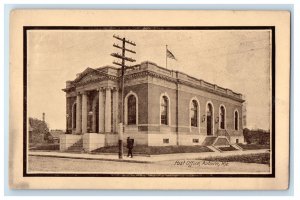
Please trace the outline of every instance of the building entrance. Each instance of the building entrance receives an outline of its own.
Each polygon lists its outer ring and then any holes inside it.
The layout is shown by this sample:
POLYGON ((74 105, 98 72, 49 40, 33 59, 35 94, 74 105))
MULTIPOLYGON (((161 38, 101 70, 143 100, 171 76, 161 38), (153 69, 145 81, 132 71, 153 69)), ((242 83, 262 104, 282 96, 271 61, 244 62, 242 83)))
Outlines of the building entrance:
POLYGON ((207 118, 206 116, 207 126, 207 135, 213 135, 213 113, 212 106, 213 105, 209 104, 207 106, 207 116, 206 114, 207 118))

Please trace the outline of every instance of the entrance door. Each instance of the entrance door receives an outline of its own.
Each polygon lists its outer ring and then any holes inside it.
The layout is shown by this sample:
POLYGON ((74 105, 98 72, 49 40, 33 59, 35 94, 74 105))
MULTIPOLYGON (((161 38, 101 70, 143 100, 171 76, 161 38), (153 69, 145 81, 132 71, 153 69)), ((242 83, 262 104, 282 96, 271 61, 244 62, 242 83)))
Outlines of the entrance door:
POLYGON ((212 127, 211 120, 211 116, 207 116, 207 135, 212 135, 212 127))
POLYGON ((211 104, 209 103, 207 106, 206 120, 207 122, 207 135, 213 135, 213 109, 211 104))

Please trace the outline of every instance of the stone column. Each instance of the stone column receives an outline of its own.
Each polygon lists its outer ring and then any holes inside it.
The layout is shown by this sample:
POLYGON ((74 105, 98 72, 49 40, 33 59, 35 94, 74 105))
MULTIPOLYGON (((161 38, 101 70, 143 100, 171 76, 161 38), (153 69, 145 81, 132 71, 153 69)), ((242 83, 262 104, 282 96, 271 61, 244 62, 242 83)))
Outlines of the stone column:
POLYGON ((81 133, 81 97, 79 93, 78 92, 76 99, 76 132, 77 134, 81 133))
POLYGON ((97 97, 94 97, 93 101, 92 102, 92 113, 93 111, 92 118, 92 132, 95 133, 97 132, 96 127, 96 109, 97 97))
POLYGON ((86 133, 87 131, 87 95, 85 91, 82 95, 82 133, 86 133))
POLYGON ((104 96, 103 89, 101 88, 99 88, 99 127, 98 125, 99 129, 98 132, 101 133, 105 132, 104 131, 104 107, 105 109, 104 104, 104 96))
POLYGON ((119 96, 118 92, 119 92, 117 88, 116 87, 113 91, 113 130, 114 134, 116 132, 118 132, 118 122, 119 124, 118 116, 119 112, 118 114, 118 106, 119 96))
POLYGON ((105 106, 105 132, 111 132, 111 88, 106 88, 105 106))

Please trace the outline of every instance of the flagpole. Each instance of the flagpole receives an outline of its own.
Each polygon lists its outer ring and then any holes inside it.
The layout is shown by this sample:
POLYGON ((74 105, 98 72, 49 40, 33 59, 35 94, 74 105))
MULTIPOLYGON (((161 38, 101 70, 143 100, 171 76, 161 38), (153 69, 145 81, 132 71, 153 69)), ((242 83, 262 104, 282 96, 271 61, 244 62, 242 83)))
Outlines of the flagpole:
POLYGON ((169 45, 166 45, 166 70, 167 68, 167 46, 169 45))

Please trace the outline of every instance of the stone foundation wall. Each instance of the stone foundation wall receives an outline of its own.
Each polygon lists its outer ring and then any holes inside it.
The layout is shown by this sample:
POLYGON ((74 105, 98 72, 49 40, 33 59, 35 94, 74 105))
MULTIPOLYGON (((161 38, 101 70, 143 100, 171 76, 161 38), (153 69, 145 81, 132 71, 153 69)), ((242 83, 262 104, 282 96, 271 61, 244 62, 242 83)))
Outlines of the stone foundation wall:
MULTIPOLYGON (((124 133, 123 138, 123 143, 126 144, 127 137, 133 138, 135 142, 134 145, 160 146, 182 145, 184 146, 201 145, 206 137, 205 135, 185 133, 185 134, 179 133, 177 136, 176 132, 164 132, 150 131, 146 132, 138 132, 124 133)), ((82 139, 83 147, 84 151, 90 152, 98 148, 109 146, 118 146, 118 134, 111 134, 87 133, 83 135, 64 134, 60 136, 60 151, 64 151, 66 150, 81 139, 82 139)), ((230 136, 230 144, 241 143, 245 142, 243 136, 230 136)), ((229 144, 225 144, 220 141, 226 138, 220 138, 216 140, 214 145, 221 146, 228 146, 229 144)))
POLYGON ((118 144, 118 139, 119 141, 118 137, 118 134, 114 134, 106 133, 105 136, 105 146, 117 146, 118 144))
POLYGON ((234 144, 235 143, 245 143, 244 138, 244 136, 240 135, 242 136, 232 136, 231 135, 230 140, 231 145, 233 143, 234 144), (238 139, 238 142, 237 141, 238 139))
POLYGON ((127 137, 129 137, 133 139, 134 139, 134 145, 148 145, 148 134, 147 134, 144 132, 138 132, 134 133, 124 133, 123 140, 123 142, 127 143, 126 142, 127 137))
POLYGON ((153 133, 155 134, 148 133, 148 146, 164 146, 177 145, 177 138, 176 134, 170 133, 164 133, 166 134, 158 133, 153 133))
POLYGON ((105 136, 104 134, 92 133, 87 133, 83 135, 83 149, 88 152, 90 152, 98 148, 106 146, 105 145, 105 136))
POLYGON ((206 137, 206 136, 201 135, 197 134, 188 135, 186 134, 182 135, 184 134, 180 134, 178 135, 179 145, 201 145, 206 137))

